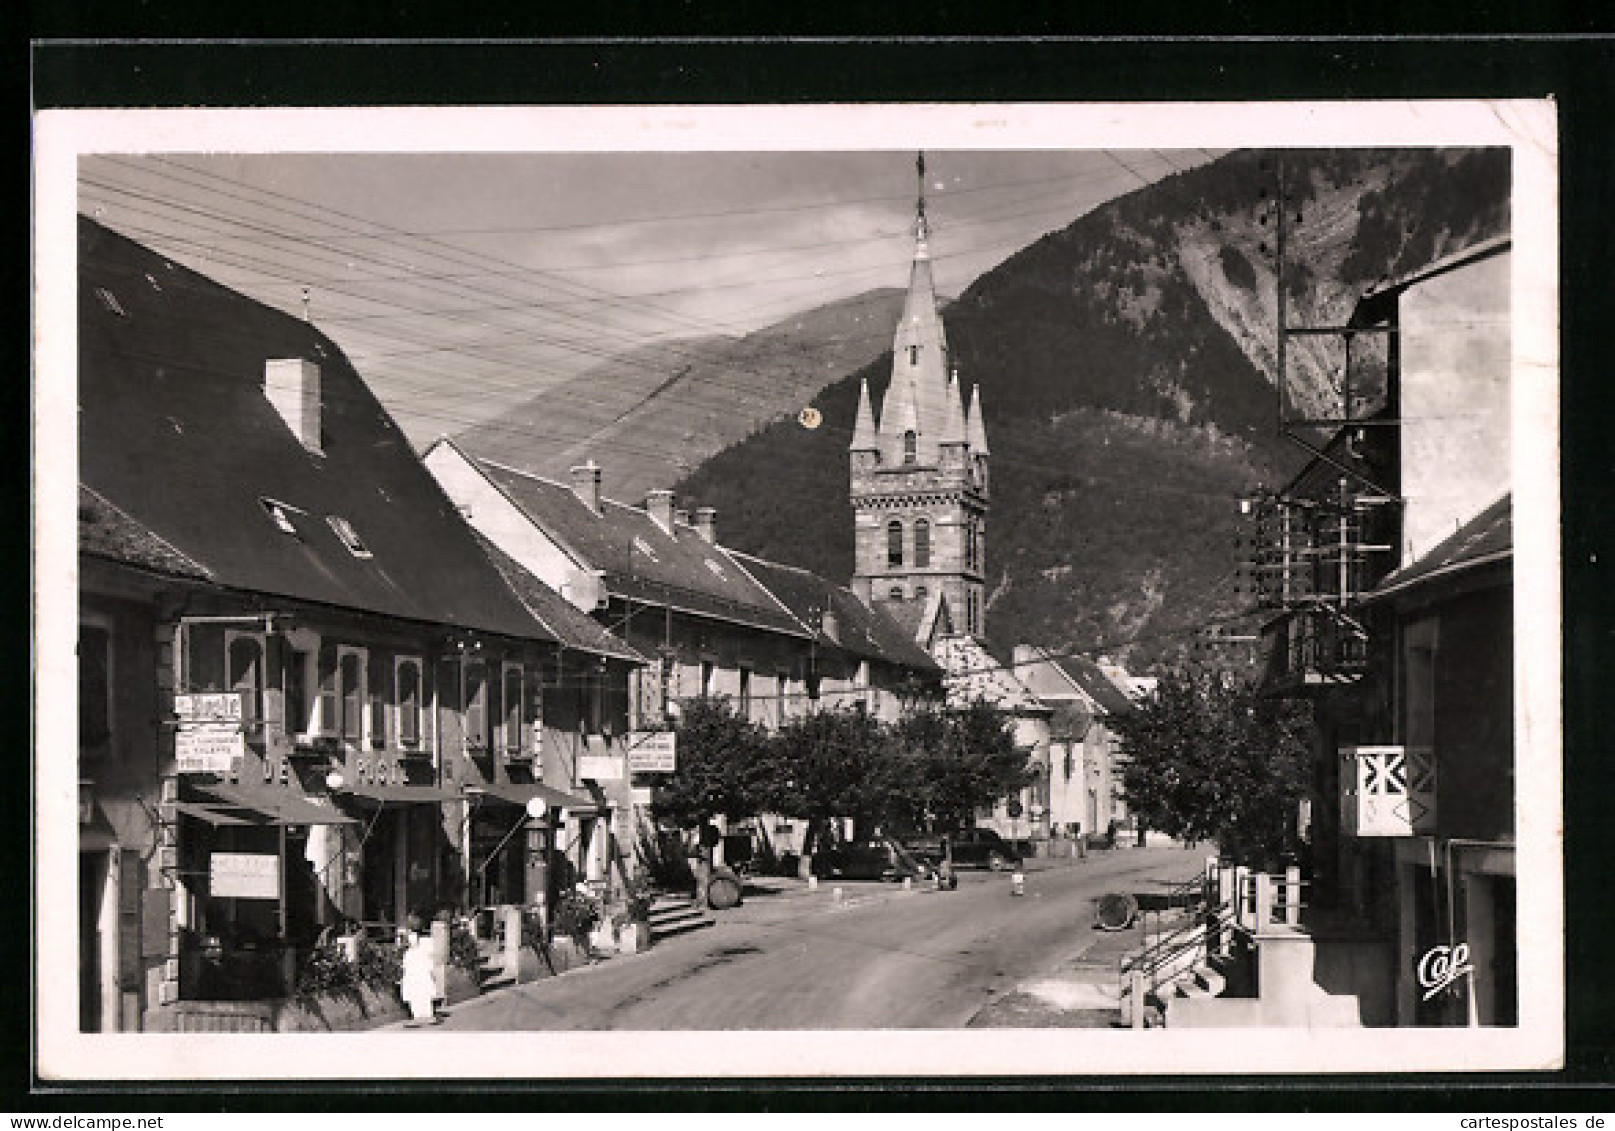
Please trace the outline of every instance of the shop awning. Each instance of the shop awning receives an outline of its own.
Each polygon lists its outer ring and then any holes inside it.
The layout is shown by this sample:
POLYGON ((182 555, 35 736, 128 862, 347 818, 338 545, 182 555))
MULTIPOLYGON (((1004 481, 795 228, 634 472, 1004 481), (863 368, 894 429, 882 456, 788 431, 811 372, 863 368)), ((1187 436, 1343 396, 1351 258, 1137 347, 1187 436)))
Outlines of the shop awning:
POLYGON ((223 809, 196 802, 175 802, 174 807, 176 811, 215 826, 226 825, 247 825, 256 823, 241 816, 232 815, 223 809))
POLYGON ((468 795, 524 808, 533 798, 542 799, 548 808, 563 808, 572 813, 595 813, 596 805, 592 799, 572 794, 538 783, 495 783, 486 785, 467 787, 468 795))
POLYGON ((379 785, 356 783, 344 786, 339 795, 371 802, 401 804, 435 804, 463 800, 463 795, 458 791, 430 785, 379 785))
POLYGON ((218 801, 204 803, 186 802, 187 810, 209 810, 213 815, 195 811, 191 814, 215 824, 256 823, 282 825, 351 824, 356 821, 332 807, 286 789, 225 783, 195 786, 199 792, 218 801))

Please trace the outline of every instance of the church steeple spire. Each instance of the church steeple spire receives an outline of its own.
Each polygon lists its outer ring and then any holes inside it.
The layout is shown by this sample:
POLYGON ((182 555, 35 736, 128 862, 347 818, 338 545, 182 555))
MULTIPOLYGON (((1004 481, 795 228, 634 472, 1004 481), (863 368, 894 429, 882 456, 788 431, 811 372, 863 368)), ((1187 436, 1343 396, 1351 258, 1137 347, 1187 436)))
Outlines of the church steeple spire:
POLYGON ((865 451, 879 451, 879 434, 872 410, 867 378, 861 381, 858 407, 853 438, 849 450, 854 452, 865 451))

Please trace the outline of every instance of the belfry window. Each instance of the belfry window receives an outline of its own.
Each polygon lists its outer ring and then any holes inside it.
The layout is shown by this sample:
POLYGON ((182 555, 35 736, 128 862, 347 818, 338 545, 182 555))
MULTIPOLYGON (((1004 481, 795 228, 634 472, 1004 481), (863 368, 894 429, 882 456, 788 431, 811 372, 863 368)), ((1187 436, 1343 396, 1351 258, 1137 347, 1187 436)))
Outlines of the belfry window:
POLYGON ((903 461, 906 465, 915 463, 917 458, 917 433, 911 429, 903 433, 903 461))
POLYGON ((908 358, 910 367, 918 365, 919 346, 916 344, 911 344, 908 348, 908 358))
POLYGON ((902 567, 904 558, 903 549, 903 530, 902 523, 897 520, 891 520, 887 526, 887 555, 889 567, 902 567))
POLYGON ((929 567, 930 561, 930 527, 927 519, 918 519, 915 525, 914 542, 914 565, 919 568, 929 567))

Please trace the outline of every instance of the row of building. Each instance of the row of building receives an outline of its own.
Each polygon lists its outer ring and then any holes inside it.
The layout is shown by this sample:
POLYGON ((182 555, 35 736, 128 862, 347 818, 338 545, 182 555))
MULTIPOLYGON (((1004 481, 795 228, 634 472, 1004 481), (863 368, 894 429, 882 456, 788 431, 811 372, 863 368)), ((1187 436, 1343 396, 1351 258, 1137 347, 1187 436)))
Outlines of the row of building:
POLYGON ((281 997, 316 940, 357 923, 393 927, 411 913, 541 904, 563 883, 612 884, 630 871, 656 779, 675 759, 676 703, 695 696, 725 696, 747 717, 771 727, 807 711, 855 704, 885 720, 917 705, 986 694, 1014 715, 1018 739, 1040 771, 1035 785, 980 816, 1019 838, 1105 828, 1122 814, 1104 717, 1129 707, 1125 672, 1026 650, 998 659, 983 644, 987 448, 978 394, 967 413, 935 310, 922 208, 908 308, 897 331, 893 383, 879 427, 865 392, 852 453, 858 561, 850 586, 723 547, 711 509, 684 510, 667 490, 631 507, 608 498, 603 469, 589 462, 562 484, 478 457, 444 438, 419 455, 334 343, 312 325, 232 291, 84 217, 79 226, 79 1016, 83 1030, 164 1029, 187 1001, 281 997))

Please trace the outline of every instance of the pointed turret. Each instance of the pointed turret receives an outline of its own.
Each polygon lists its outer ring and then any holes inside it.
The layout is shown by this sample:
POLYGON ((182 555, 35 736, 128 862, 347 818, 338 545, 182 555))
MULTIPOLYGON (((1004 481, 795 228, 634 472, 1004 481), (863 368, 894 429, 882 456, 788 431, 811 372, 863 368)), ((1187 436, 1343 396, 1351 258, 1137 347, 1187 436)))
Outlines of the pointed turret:
POLYGON ((967 417, 966 434, 972 455, 980 457, 988 456, 989 451, 980 401, 980 385, 973 386, 971 402, 967 417))
POLYGON ((860 383, 860 392, 854 433, 849 450, 855 452, 879 450, 879 431, 873 414, 867 378, 860 383))
POLYGON ((939 442, 943 466, 961 467, 964 463, 968 445, 967 426, 957 374, 955 370, 949 381, 947 388, 944 423, 939 442))

